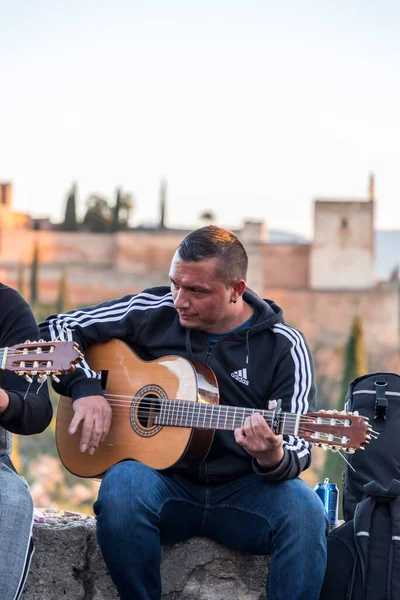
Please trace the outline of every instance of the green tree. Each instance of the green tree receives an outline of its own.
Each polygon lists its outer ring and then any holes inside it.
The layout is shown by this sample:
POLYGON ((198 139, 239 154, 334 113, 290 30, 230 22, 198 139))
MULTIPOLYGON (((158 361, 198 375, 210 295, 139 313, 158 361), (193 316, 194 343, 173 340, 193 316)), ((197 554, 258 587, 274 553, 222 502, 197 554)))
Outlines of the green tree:
POLYGON ((214 221, 215 223, 216 216, 214 212, 210 210, 208 210, 202 212, 199 217, 200 221, 201 221, 206 225, 211 225, 214 221))
POLYGON ((350 334, 345 351, 345 360, 344 367, 341 390, 341 397, 340 401, 343 409, 343 402, 349 385, 353 379, 367 373, 368 371, 367 359, 362 322, 360 317, 355 317, 353 320, 350 334))
POLYGON ((162 180, 160 184, 159 199, 160 215, 160 219, 159 228, 161 229, 165 229, 165 223, 167 203, 167 184, 166 180, 162 180))
POLYGON ((58 314, 65 312, 68 308, 68 279, 67 266, 63 264, 61 272, 59 283, 59 288, 57 301, 56 306, 56 310, 58 314))
POLYGON ((13 463, 13 464, 20 475, 22 474, 23 469, 19 448, 19 436, 15 434, 13 434, 11 459, 13 463))
POLYGON ((83 228, 91 232, 98 233, 110 232, 112 228, 112 211, 106 199, 97 195, 91 195, 86 202, 86 212, 83 221, 83 228))
MULTIPOLYGON (((368 373, 367 358, 362 323, 360 317, 355 317, 352 323, 350 334, 345 348, 343 372, 340 395, 337 403, 336 410, 341 411, 344 407, 344 402, 349 385, 355 378, 368 373)), ((342 518, 341 500, 342 494, 342 477, 344 466, 344 459, 336 452, 327 451, 323 472, 323 478, 329 478, 329 482, 336 483, 339 489, 339 518, 342 518)))
POLYGON ((67 197, 66 205, 65 214, 64 220, 60 228, 64 231, 75 231, 78 229, 78 225, 76 217, 76 206, 77 184, 73 183, 67 197))
POLYGON ((121 229, 120 218, 122 192, 120 187, 118 187, 116 191, 116 200, 112 213, 112 230, 114 231, 118 231, 121 229))
POLYGON ((31 266, 30 292, 30 301, 32 306, 34 306, 38 303, 39 297, 38 291, 39 269, 39 245, 36 239, 33 246, 33 252, 31 266))
POLYGON ((25 277, 25 266, 24 264, 21 260, 18 264, 17 271, 17 288, 20 294, 25 298, 27 298, 26 282, 25 277))

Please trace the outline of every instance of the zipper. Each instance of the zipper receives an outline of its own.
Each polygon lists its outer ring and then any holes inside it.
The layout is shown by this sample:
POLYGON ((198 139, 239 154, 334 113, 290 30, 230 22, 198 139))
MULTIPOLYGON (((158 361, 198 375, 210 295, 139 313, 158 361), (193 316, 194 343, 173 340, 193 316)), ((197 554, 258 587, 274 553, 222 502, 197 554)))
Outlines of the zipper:
POLYGON ((202 483, 206 483, 207 479, 206 470, 206 462, 204 461, 200 464, 199 471, 199 479, 202 483))
MULTIPOLYGON (((214 349, 217 344, 210 344, 208 341, 208 346, 205 359, 205 364, 209 364, 210 358, 212 353, 214 349)), ((218 341, 217 343, 219 343, 218 341)))

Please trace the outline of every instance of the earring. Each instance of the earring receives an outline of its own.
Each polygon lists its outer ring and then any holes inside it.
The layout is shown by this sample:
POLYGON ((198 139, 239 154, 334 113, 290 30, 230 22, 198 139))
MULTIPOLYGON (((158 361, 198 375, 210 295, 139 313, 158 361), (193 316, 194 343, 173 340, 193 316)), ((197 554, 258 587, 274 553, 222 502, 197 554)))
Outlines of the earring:
POLYGON ((237 300, 234 296, 232 299, 232 303, 236 303, 237 301, 237 300))

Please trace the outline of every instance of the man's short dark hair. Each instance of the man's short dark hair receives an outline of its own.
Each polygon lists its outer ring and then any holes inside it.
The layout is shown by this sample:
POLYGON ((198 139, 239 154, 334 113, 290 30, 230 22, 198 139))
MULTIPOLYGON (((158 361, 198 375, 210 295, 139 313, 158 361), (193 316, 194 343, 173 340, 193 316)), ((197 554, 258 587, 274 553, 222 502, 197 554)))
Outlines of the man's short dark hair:
POLYGON ((217 274, 221 279, 228 286, 241 279, 245 280, 247 275, 248 259, 246 251, 244 247, 235 234, 225 229, 212 225, 195 230, 187 235, 179 245, 177 249, 180 258, 185 262, 197 262, 208 259, 217 258, 217 274))

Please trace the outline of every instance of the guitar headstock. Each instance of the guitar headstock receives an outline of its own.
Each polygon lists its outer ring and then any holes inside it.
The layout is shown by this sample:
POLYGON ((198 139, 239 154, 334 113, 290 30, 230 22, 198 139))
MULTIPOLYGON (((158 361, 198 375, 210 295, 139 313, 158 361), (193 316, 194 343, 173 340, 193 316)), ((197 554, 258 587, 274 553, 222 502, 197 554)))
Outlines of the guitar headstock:
POLYGON ((75 365, 83 359, 83 355, 81 352, 77 343, 73 341, 69 341, 53 340, 48 342, 41 340, 32 342, 28 340, 26 342, 3 349, 3 353, 1 359, 1 369, 5 369, 26 377, 30 381, 32 380, 31 376, 38 377, 38 381, 43 381, 49 376, 56 378, 57 375, 71 371, 75 369, 75 365))
POLYGON ((326 411, 322 410, 315 413, 308 413, 301 416, 299 427, 299 435, 305 439, 320 447, 334 451, 343 450, 348 453, 352 453, 357 450, 361 449, 365 449, 365 445, 370 442, 372 429, 367 418, 354 413, 349 413, 334 411, 326 411))

